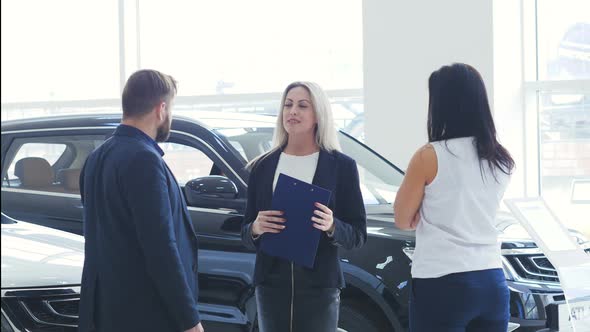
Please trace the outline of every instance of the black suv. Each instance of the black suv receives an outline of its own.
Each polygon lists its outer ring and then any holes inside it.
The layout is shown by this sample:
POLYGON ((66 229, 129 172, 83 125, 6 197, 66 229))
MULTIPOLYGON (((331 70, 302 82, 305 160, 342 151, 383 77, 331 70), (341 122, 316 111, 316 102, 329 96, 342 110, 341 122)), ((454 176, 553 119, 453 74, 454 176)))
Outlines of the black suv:
MULTIPOLYGON (((251 331, 256 329, 256 311, 252 283, 255 253, 244 247, 240 239, 240 228, 246 203, 248 172, 244 166, 250 160, 271 147, 274 117, 238 114, 187 112, 185 117, 178 117, 173 121, 170 139, 160 145, 165 152, 164 157, 183 189, 200 242, 199 277, 201 310, 207 331, 251 331)), ((58 117, 7 122, 2 123, 2 206, 5 213, 16 218, 78 234, 82 234, 82 211, 78 182, 80 171, 89 153, 110 136, 120 121, 120 116, 111 114, 58 117)), ((342 292, 340 327, 348 332, 407 331, 410 269, 415 237, 414 232, 399 230, 395 225, 392 210, 392 203, 403 177, 402 171, 366 146, 341 131, 339 137, 343 152, 357 161, 368 218, 369 239, 363 248, 355 251, 341 250, 341 262, 347 286, 342 292)), ((504 270, 510 286, 512 321, 521 325, 520 331, 536 331, 546 326, 546 304, 564 299, 555 270, 535 245, 509 215, 500 215, 497 228, 503 235, 504 270)))

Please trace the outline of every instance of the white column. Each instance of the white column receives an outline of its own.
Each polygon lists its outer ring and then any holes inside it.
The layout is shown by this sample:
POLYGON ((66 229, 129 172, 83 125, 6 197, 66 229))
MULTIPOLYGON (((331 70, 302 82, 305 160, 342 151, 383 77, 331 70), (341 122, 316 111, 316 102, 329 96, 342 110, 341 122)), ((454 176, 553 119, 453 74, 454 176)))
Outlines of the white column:
MULTIPOLYGON (((491 103, 494 104, 493 91, 495 87, 493 80, 494 70, 493 0, 419 0, 403 1, 363 0, 364 56, 365 132, 367 143, 404 170, 414 151, 427 142, 426 123, 428 99, 427 94, 427 81, 430 73, 444 65, 456 62, 463 62, 474 66, 482 75, 487 87, 491 103)), ((515 54, 515 61, 520 61, 519 56, 515 54)))
POLYGON ((120 80, 121 82, 120 87, 121 93, 129 76, 139 69, 141 69, 140 54, 140 4, 139 0, 131 1, 119 0, 118 4, 119 16, 119 51, 120 80))
POLYGON ((537 121, 536 94, 528 95, 529 101, 525 101, 525 95, 523 83, 525 75, 532 75, 536 70, 536 56, 534 32, 535 24, 534 2, 529 0, 524 1, 514 0, 497 0, 493 2, 494 48, 494 71, 493 82, 494 118, 500 142, 508 149, 517 164, 505 197, 537 196, 539 192, 538 148, 536 140, 538 127, 537 121), (534 142, 526 139, 532 137, 534 142), (526 140, 529 146, 524 146, 526 140))

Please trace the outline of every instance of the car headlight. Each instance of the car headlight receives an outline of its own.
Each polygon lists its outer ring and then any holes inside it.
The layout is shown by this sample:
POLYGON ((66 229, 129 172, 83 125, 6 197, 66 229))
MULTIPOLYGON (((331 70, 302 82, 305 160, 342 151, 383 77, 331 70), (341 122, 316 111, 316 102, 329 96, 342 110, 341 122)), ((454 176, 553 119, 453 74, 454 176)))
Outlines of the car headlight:
POLYGON ((413 247, 404 247, 402 250, 404 253, 410 260, 411 262, 413 259, 414 250, 415 248, 413 247))

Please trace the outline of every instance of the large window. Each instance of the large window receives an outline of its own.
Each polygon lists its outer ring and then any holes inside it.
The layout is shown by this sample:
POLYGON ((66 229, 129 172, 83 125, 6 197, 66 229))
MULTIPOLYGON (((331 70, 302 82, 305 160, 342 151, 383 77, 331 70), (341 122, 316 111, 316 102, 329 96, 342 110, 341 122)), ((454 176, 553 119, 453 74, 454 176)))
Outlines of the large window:
POLYGON ((120 91, 128 76, 139 68, 154 68, 174 76, 179 82, 178 96, 175 102, 175 109, 190 112, 213 111, 265 114, 277 114, 280 95, 288 83, 297 80, 315 81, 327 91, 332 100, 336 125, 363 139, 362 1, 303 0, 291 5, 279 1, 267 0, 242 1, 236 0, 202 1, 171 0, 166 2, 109 0, 96 2, 66 0, 44 1, 2 1, 2 121, 59 114, 99 112, 120 112, 120 91))
POLYGON ((7 103, 51 102, 58 101, 110 98, 117 98, 119 94, 119 57, 117 0, 91 1, 60 0, 44 1, 21 0, 23 1, 2 1, 1 28, 1 96, 2 104, 7 103))
POLYGON ((583 0, 551 1, 541 0, 537 2, 538 60, 538 72, 540 80, 557 80, 590 79, 590 13, 590 1, 583 0))
POLYGON ((590 93, 556 93, 540 91, 538 108, 539 118, 539 149, 540 191, 550 206, 564 222, 573 227, 580 228, 590 235, 590 226, 584 216, 588 216, 590 212, 590 196, 585 198, 575 194, 583 184, 590 181, 590 93))
POLYGON ((587 188, 590 181, 590 15, 590 2, 584 0, 556 1, 530 0, 536 14, 534 22, 536 28, 533 35, 526 36, 525 45, 534 49, 530 58, 525 58, 525 62, 537 64, 525 76, 525 116, 528 122, 525 140, 529 150, 525 171, 534 175, 538 180, 529 182, 527 192, 533 194, 537 192, 544 197, 551 208, 567 226, 578 229, 590 235, 590 225, 587 221, 590 210, 590 192, 587 188), (536 128, 532 128, 531 123, 536 124, 536 128))
POLYGON ((238 0, 200 1, 172 0, 164 2, 143 2, 139 3, 140 23, 140 41, 141 66, 159 68, 177 77, 180 82, 179 95, 207 95, 241 93, 255 93, 281 91, 290 82, 296 80, 314 80, 326 89, 362 89, 362 4, 360 0, 349 1, 327 0, 301 0, 286 6, 285 2, 270 0, 242 1, 238 0), (164 24, 155 24, 163 18, 168 18, 164 24))

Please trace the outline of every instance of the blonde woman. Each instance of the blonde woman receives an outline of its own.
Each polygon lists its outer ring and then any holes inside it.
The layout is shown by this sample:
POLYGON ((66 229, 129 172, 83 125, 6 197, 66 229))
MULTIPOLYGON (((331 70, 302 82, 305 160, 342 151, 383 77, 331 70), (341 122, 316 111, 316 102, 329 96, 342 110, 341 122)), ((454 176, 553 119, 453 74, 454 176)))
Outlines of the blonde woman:
POLYGON ((273 192, 280 172, 331 191, 332 195, 328 206, 316 203, 315 215, 309 222, 322 232, 314 265, 312 269, 299 266, 283 259, 267 255, 258 249, 254 278, 258 311, 258 323, 261 332, 289 331, 326 332, 337 330, 340 295, 340 291, 345 285, 339 262, 338 246, 350 249, 361 247, 366 240, 366 216, 360 188, 356 162, 341 152, 328 98, 318 85, 310 82, 294 82, 286 88, 282 97, 274 138, 274 149, 252 161, 248 189, 248 202, 242 230, 242 240, 248 247, 257 248, 264 233, 279 233, 284 229, 286 220, 282 216, 282 211, 271 211, 271 205, 273 192))

